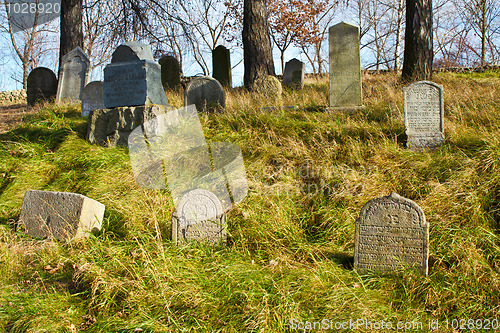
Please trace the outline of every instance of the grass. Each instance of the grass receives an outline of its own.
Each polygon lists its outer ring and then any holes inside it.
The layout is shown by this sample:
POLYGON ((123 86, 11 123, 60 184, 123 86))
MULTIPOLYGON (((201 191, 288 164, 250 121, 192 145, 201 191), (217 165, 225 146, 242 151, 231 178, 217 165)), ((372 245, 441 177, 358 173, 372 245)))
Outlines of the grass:
MULTIPOLYGON (((281 105, 299 105, 299 109, 266 111, 262 107, 278 104, 237 89, 227 95, 227 111, 221 115, 200 116, 207 140, 237 143, 242 149, 250 190, 246 199, 228 213, 228 247, 214 248, 194 244, 178 247, 172 245, 170 220, 174 207, 168 191, 140 189, 135 185, 126 148, 102 148, 85 142, 86 118, 80 118, 78 105, 43 106, 10 131, 0 135, 0 328, 7 332, 133 332, 137 327, 147 331, 197 332, 204 331, 237 332, 293 332, 293 323, 331 319, 333 323, 361 319, 374 322, 423 322, 407 331, 426 331, 431 320, 439 320, 441 332, 452 332, 451 319, 494 319, 500 317, 500 78, 490 73, 469 75, 441 73, 433 81, 444 86, 446 144, 432 153, 415 153, 406 149, 401 86, 394 75, 370 75, 363 78, 364 103, 368 108, 352 113, 325 113, 318 110, 327 103, 327 82, 311 82, 301 91, 284 90, 281 105), (430 224, 430 248, 429 275, 425 277, 409 269, 393 275, 359 274, 353 270, 354 224, 363 205, 370 199, 396 192, 421 206, 430 224), (24 193, 31 189, 78 192, 106 204, 105 222, 101 235, 65 243, 31 239, 13 228, 20 212, 24 193)), ((167 93, 172 106, 182 106, 181 92, 167 93)), ((376 328, 362 325, 357 331, 368 332, 376 328)))

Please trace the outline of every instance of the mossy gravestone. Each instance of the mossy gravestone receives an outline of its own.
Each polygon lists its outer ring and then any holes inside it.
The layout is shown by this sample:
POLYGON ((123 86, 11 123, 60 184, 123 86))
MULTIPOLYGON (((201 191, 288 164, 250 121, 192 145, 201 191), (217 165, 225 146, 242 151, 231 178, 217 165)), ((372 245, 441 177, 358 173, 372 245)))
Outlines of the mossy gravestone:
POLYGON ((283 76, 283 84, 288 87, 296 89, 301 89, 304 85, 304 70, 305 66, 303 62, 295 58, 286 63, 285 66, 283 76))
POLYGON ((212 51, 213 73, 213 77, 220 82, 222 86, 231 88, 232 86, 231 63, 230 58, 230 52, 225 46, 219 45, 212 51))
POLYGON ((94 200, 80 194, 65 192, 56 192, 32 190, 25 193, 20 216, 20 224, 29 236, 39 238, 51 238, 59 240, 69 240, 73 238, 83 237, 87 236, 91 233, 100 230, 104 214, 105 209, 104 205, 94 200))
POLYGON ((257 78, 254 82, 252 86, 252 90, 256 93, 264 96, 268 98, 274 98, 280 100, 282 93, 282 86, 280 81, 276 77, 269 75, 263 76, 257 78))
POLYGON ((47 68, 43 67, 39 67, 32 70, 29 75, 27 81, 27 101, 30 106, 34 106, 37 102, 48 101, 54 102, 57 92, 57 88, 58 82, 56 77, 53 71, 47 68))
POLYGON ((443 144, 445 140, 444 133, 444 120, 443 91, 441 86, 429 81, 421 81, 414 83, 407 87, 403 88, 404 94, 404 109, 406 133, 408 138, 407 143, 408 148, 416 151, 431 150, 436 148, 443 144))
POLYGON ((207 76, 197 77, 190 82, 186 88, 185 95, 185 106, 194 105, 196 106, 197 111, 211 113, 225 109, 225 91, 219 82, 215 79, 207 76))
POLYGON ((164 89, 174 89, 180 86, 181 69, 179 61, 173 56, 163 56, 159 61, 161 68, 161 78, 164 89))
POLYGON ((354 267, 358 272, 363 273, 368 271, 385 272, 392 272, 406 266, 418 268, 422 274, 428 275, 428 261, 429 227, 422 210, 415 202, 393 193, 389 196, 374 199, 365 204, 361 211, 360 216, 356 221, 355 230, 355 244, 354 267))
POLYGON ((85 53, 78 47, 77 47, 62 58, 59 72, 58 89, 57 90, 56 103, 65 100, 74 101, 81 100, 83 90, 85 86, 89 81, 91 72, 90 61, 85 53))

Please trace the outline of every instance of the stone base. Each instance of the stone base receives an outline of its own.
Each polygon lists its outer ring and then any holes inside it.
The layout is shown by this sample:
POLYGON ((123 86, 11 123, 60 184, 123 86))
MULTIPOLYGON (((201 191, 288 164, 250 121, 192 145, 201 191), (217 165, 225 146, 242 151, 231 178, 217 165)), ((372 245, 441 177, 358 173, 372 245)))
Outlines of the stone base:
POLYGON ((61 240, 69 240, 73 238, 85 237, 92 233, 100 230, 104 214, 105 209, 104 205, 94 200, 80 194, 65 192, 55 192, 31 190, 25 194, 21 211, 19 222, 29 236, 39 238, 51 238, 61 240))
POLYGON ((360 106, 356 106, 338 107, 333 107, 331 106, 326 108, 325 111, 325 112, 329 113, 334 112, 347 112, 345 113, 359 111, 359 110, 363 110, 367 107, 363 105, 360 106))
POLYGON ((444 144, 445 140, 443 133, 437 133, 433 134, 423 135, 407 134, 407 146, 410 150, 414 151, 419 152, 431 151, 436 149, 440 146, 444 144))
POLYGON ((209 221, 211 220, 196 222, 184 221, 178 217, 177 212, 174 212, 172 216, 172 241, 177 245, 194 241, 215 245, 221 244, 225 245, 227 241, 226 220, 226 215, 224 214, 217 217, 215 221, 209 221))
POLYGON ((172 109, 162 105, 154 105, 152 106, 122 107, 110 109, 101 109, 91 111, 88 122, 87 133, 87 140, 92 143, 96 143, 105 146, 128 146, 128 138, 130 134, 135 128, 152 119, 172 109))

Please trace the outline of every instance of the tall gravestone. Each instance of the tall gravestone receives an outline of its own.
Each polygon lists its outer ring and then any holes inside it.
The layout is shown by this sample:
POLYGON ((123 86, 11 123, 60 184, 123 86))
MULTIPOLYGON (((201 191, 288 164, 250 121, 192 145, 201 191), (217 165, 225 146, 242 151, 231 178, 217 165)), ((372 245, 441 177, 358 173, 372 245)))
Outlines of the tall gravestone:
POLYGON ((405 123, 407 138, 407 146, 412 150, 418 151, 434 149, 443 144, 445 140, 444 133, 444 120, 443 91, 441 86, 429 81, 422 81, 414 83, 407 87, 403 88, 405 123))
POLYGON ((362 107, 362 88, 360 64, 360 46, 359 27, 343 22, 329 28, 329 70, 330 82, 329 99, 331 108, 346 109, 353 109, 362 107))
POLYGON ((43 67, 39 67, 32 70, 29 75, 27 81, 27 101, 30 106, 34 106, 36 102, 45 101, 54 101, 57 93, 57 88, 58 82, 56 77, 53 71, 47 68, 43 67))
POLYGON ((78 47, 62 57, 59 72, 59 77, 56 101, 57 103, 65 99, 72 101, 82 100, 81 99, 83 89, 90 79, 90 75, 91 71, 90 62, 86 54, 78 47))
POLYGON ((180 64, 178 60, 173 56, 163 56, 159 61, 161 68, 161 78, 164 89, 174 89, 179 86, 180 86, 181 70, 180 64))
POLYGON ((104 102, 103 89, 104 85, 102 81, 93 81, 86 85, 83 91, 82 98, 82 116, 88 116, 92 110, 105 109, 104 102))
POLYGON ((161 69, 160 65, 154 62, 150 46, 137 42, 127 42, 119 46, 113 54, 111 63, 106 66, 104 70, 104 103, 107 108, 130 106, 147 106, 155 104, 162 105, 169 105, 163 88, 161 78, 161 69))
POLYGON ((216 79, 206 76, 202 77, 197 77, 190 82, 186 88, 185 95, 185 107, 194 104, 199 112, 206 112, 210 113, 222 110, 225 108, 225 92, 221 84, 216 79))
POLYGON ((428 274, 429 232, 429 227, 422 209, 414 202, 394 193, 389 196, 374 199, 365 204, 361 211, 360 216, 356 221, 355 230, 355 246, 354 265, 356 270, 362 273, 367 271, 392 272, 406 266, 417 268, 424 274, 428 274))
POLYGON ((286 63, 285 66, 283 76, 283 84, 288 87, 298 89, 302 89, 304 85, 304 74, 305 64, 301 61, 295 58, 286 63))
POLYGON ((213 78, 219 81, 222 86, 227 87, 232 87, 231 61, 230 60, 230 52, 225 46, 219 45, 212 51, 213 73, 213 78))

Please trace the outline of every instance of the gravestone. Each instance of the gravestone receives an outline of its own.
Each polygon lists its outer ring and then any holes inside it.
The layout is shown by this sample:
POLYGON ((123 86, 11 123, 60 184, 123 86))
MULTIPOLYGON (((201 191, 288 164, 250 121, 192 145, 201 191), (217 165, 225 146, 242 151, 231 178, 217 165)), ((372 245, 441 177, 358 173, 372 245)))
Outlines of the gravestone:
POLYGON ((422 210, 415 202, 393 193, 389 196, 374 199, 365 204, 355 225, 355 246, 354 265, 356 270, 361 273, 369 271, 388 272, 396 271, 406 265, 417 268, 424 274, 428 274, 428 261, 429 227, 422 210))
POLYGON ((54 101, 57 93, 57 88, 58 82, 56 77, 53 71, 47 68, 43 67, 39 67, 32 70, 29 75, 27 81, 27 102, 30 106, 34 106, 36 102, 47 101, 54 101))
POLYGON ((26 231, 29 236, 39 238, 52 238, 60 240, 68 240, 74 238, 83 237, 100 230, 104 214, 105 209, 104 205, 94 200, 80 194, 65 192, 55 192, 32 190, 25 193, 20 216, 20 224, 26 231))
POLYGON ((286 63, 285 66, 283 76, 283 84, 288 87, 298 89, 302 89, 304 85, 304 72, 305 64, 301 61, 295 58, 286 63))
POLYGON ((161 68, 161 78, 164 89, 174 89, 180 85, 181 69, 179 62, 174 56, 163 56, 159 61, 161 68))
POLYGON ((354 109, 362 107, 362 94, 361 81, 360 58, 360 50, 359 27, 343 22, 329 28, 329 64, 330 86, 329 93, 330 107, 336 109, 354 109))
POLYGON ((62 57, 59 73, 58 89, 57 90, 56 102, 62 101, 65 99, 72 101, 81 100, 83 89, 90 79, 90 75, 91 71, 90 62, 86 54, 78 47, 62 57))
POLYGON ((273 98, 280 99, 282 94, 282 86, 280 81, 276 77, 269 75, 263 76, 257 78, 254 82, 252 86, 252 90, 256 93, 264 96, 268 98, 273 98))
POLYGON ((213 73, 213 77, 220 82, 222 86, 231 88, 232 86, 231 64, 230 57, 230 52, 225 46, 219 45, 212 51, 213 73))
POLYGON ((407 138, 407 146, 412 150, 418 151, 434 149, 443 144, 445 140, 444 133, 444 122, 443 91, 441 86, 429 81, 422 81, 414 83, 407 87, 403 88, 405 123, 407 138))
POLYGON ((206 76, 201 77, 197 77, 190 82, 186 88, 185 95, 185 107, 194 104, 199 112, 206 112, 211 113, 225 109, 225 92, 221 84, 216 79, 206 76))
POLYGON ((227 239, 226 222, 226 217, 223 213, 223 208, 221 203, 217 196, 208 190, 200 189, 196 189, 188 192, 180 199, 175 212, 172 217, 172 239, 175 244, 184 243, 194 241, 216 244, 220 243, 225 244, 227 239))
POLYGON ((92 110, 103 109, 106 107, 104 106, 103 87, 104 85, 102 81, 93 81, 86 85, 83 91, 82 96, 82 116, 88 116, 92 110))
POLYGON ((142 44, 137 42, 128 42, 119 46, 113 54, 111 63, 106 66, 104 70, 104 103, 106 108, 122 107, 127 106, 148 106, 153 104, 164 105, 169 105, 161 82, 161 70, 160 65, 153 61, 152 53, 149 45, 142 44))

